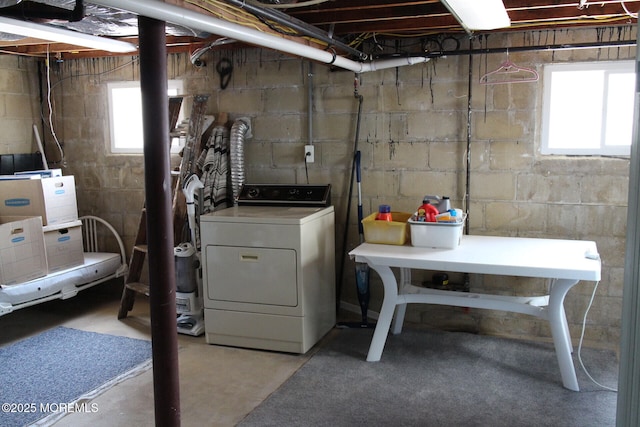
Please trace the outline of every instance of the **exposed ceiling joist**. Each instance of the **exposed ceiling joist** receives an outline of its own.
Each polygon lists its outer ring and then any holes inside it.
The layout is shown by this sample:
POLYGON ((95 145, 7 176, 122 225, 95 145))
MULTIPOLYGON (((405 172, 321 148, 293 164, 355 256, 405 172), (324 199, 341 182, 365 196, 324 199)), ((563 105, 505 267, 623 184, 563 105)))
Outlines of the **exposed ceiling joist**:
MULTIPOLYGON (((319 2, 287 0, 280 3, 298 3, 288 6, 283 4, 278 5, 278 12, 319 30, 349 45, 355 40, 364 40, 369 35, 387 39, 438 35, 465 34, 462 27, 439 0, 330 0, 319 2)), ((511 27, 491 32, 577 28, 597 28, 634 25, 638 22, 635 11, 640 10, 640 0, 602 0, 595 2, 582 2, 578 0, 503 0, 512 23, 511 27)), ((323 48, 323 44, 306 37, 278 33, 282 31, 287 32, 286 28, 275 28, 268 19, 258 19, 244 10, 239 11, 229 4, 230 0, 163 0, 168 4, 174 5, 233 22, 248 20, 247 25, 269 34, 277 33, 279 37, 292 39, 300 43, 323 48)), ((69 24, 69 28, 84 32, 96 31, 98 35, 122 39, 136 43, 137 31, 135 14, 124 20, 120 12, 110 21, 104 7, 95 5, 89 0, 84 2, 87 16, 78 23, 69 24)), ((0 51, 28 55, 44 55, 48 52, 76 56, 104 56, 105 52, 96 52, 73 46, 49 43, 30 39, 15 40, 0 40, 0 51)), ((220 37, 215 34, 175 34, 168 31, 170 51, 185 51, 190 53, 220 37)), ((37 15, 39 6, 45 7, 50 15, 52 2, 71 11, 77 8, 76 0, 24 0, 18 4, 29 9, 30 16, 37 15)), ((15 14, 15 8, 3 8, 0 1, 0 16, 15 14)), ((268 9, 267 0, 245 0, 268 9)), ((49 25, 65 25, 59 21, 44 22, 49 25)))

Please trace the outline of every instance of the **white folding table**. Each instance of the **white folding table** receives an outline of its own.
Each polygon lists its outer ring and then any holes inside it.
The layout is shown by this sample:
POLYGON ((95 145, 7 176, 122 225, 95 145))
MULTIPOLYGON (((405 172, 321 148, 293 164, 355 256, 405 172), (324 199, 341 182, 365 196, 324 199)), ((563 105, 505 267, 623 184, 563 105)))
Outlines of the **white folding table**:
POLYGON ((379 361, 382 353, 395 311, 396 315, 392 333, 397 334, 401 332, 407 303, 425 303, 498 310, 521 313, 544 319, 549 321, 563 384, 568 389, 578 391, 579 387, 572 358, 572 344, 563 304, 567 292, 580 281, 599 281, 601 276, 601 265, 595 242, 590 241, 465 235, 462 239, 460 246, 454 249, 440 249, 363 243, 348 254, 357 262, 366 263, 379 274, 384 286, 384 299, 366 361, 379 361), (411 269, 541 278, 550 279, 549 294, 542 296, 511 296, 437 290, 411 285, 411 269), (400 289, 391 268, 400 268, 400 289))

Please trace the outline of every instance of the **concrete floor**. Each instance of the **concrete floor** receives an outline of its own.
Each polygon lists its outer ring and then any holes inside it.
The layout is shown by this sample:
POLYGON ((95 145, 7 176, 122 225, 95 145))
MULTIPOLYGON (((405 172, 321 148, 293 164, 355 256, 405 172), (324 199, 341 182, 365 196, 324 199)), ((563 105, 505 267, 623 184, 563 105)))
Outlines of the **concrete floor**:
MULTIPOLYGON (((305 355, 289 354, 218 346, 206 344, 204 336, 194 337, 178 334, 181 420, 182 426, 233 426, 241 420, 302 366, 317 349, 320 343, 305 355)), ((104 284, 82 292, 72 299, 53 301, 25 309, 0 317, 0 346, 41 332, 59 325, 88 331, 150 340, 150 323, 148 299, 144 297, 137 298, 133 310, 126 319, 118 320, 119 295, 118 284, 104 284)), ((94 414, 81 413, 69 414, 57 422, 55 426, 90 426, 94 427, 133 426, 154 426, 153 373, 151 369, 118 384, 92 400, 99 409, 94 414)))

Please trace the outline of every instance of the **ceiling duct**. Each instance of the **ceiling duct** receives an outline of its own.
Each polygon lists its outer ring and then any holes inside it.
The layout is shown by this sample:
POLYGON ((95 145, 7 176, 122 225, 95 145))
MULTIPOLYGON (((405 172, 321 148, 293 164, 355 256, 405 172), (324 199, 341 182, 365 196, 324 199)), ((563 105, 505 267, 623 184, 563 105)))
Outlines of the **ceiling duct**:
MULTIPOLYGON (((134 37, 138 35, 138 25, 137 16, 131 13, 78 0, 0 0, 0 16, 18 20, 35 22, 97 36, 118 37, 134 37)), ((208 38, 211 34, 202 31, 197 32, 191 29, 169 23, 165 26, 167 34, 173 36, 179 36, 196 37, 204 39, 208 38)), ((0 40, 18 40, 24 37, 11 34, 1 33, 0 40)))
POLYGON ((75 0, 75 6, 71 9, 60 7, 56 5, 39 2, 29 1, 11 2, 0 4, 0 16, 28 21, 41 22, 46 22, 50 20, 57 20, 69 22, 79 22, 85 17, 83 0, 75 0))

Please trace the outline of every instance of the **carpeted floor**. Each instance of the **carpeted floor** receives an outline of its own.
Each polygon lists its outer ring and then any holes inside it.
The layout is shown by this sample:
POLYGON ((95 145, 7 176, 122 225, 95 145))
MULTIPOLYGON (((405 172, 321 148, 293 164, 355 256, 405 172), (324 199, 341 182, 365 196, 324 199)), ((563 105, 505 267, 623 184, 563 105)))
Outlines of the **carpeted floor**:
MULTIPOLYGON (((401 335, 389 336, 380 362, 369 363, 365 361, 373 330, 342 329, 333 331, 333 338, 278 390, 243 420, 241 426, 459 426, 550 426, 603 427, 615 425, 617 393, 604 390, 589 380, 574 356, 581 392, 572 392, 562 387, 556 356, 552 345, 497 338, 463 333, 405 329, 401 335)), ((590 374, 600 383, 613 388, 617 386, 618 363, 613 352, 582 348, 582 359, 590 374)))
POLYGON ((0 426, 7 427, 27 425, 45 417, 59 417, 68 412, 89 411, 96 410, 88 401, 78 399, 92 395, 136 370, 147 368, 151 357, 151 343, 147 341, 78 330, 64 327, 57 327, 34 336, 4 347, 0 347, 0 399, 2 406, 0 413, 0 426))

